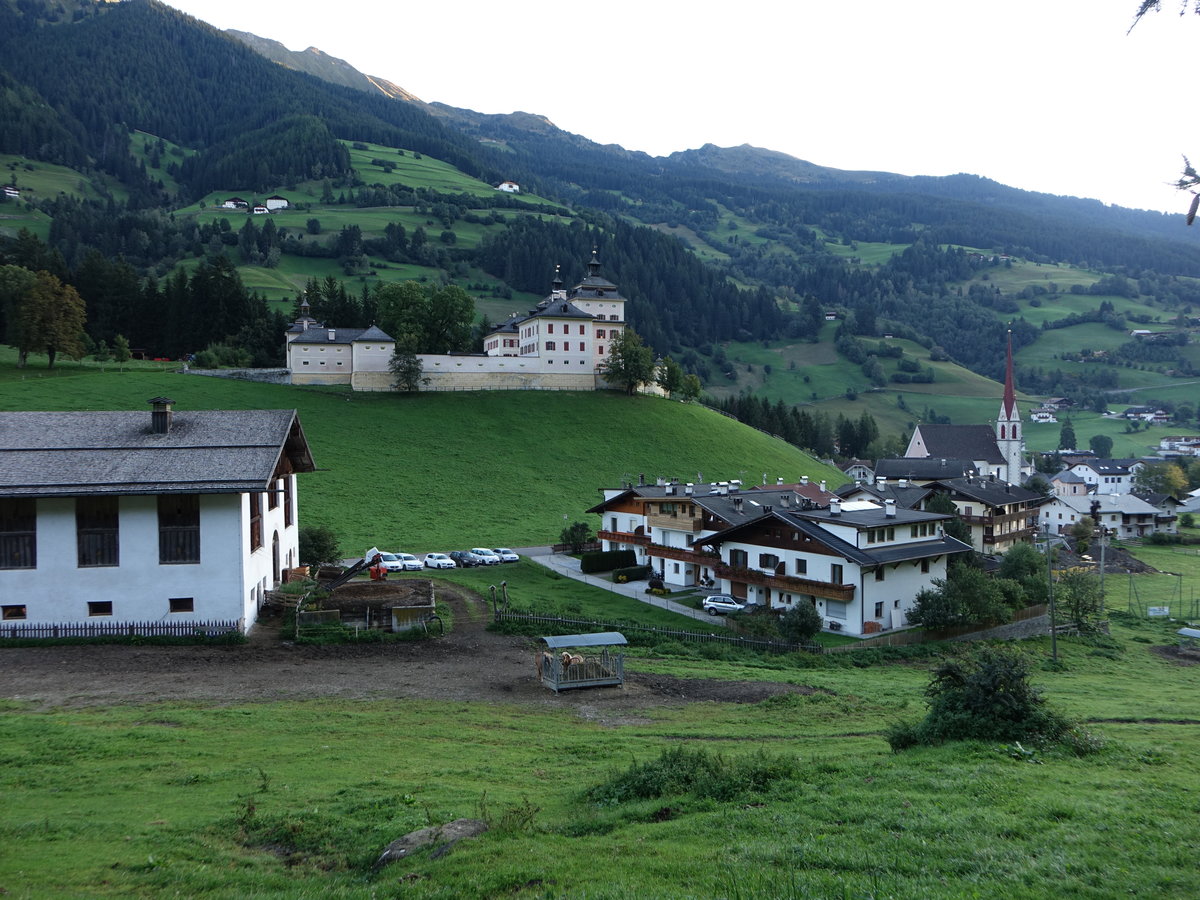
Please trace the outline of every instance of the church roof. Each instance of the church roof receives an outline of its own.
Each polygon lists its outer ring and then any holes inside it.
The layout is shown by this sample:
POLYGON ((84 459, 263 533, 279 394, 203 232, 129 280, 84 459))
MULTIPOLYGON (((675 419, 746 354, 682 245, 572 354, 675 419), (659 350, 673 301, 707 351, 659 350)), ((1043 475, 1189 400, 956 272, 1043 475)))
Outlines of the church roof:
POLYGON ((938 425, 921 423, 918 427, 929 457, 943 457, 983 461, 990 464, 1005 464, 1007 460, 999 450, 995 433, 990 425, 938 425))
POLYGON ((954 477, 960 477, 977 472, 973 461, 952 457, 902 457, 876 460, 875 471, 876 476, 891 479, 906 478, 919 481, 926 481, 954 477))

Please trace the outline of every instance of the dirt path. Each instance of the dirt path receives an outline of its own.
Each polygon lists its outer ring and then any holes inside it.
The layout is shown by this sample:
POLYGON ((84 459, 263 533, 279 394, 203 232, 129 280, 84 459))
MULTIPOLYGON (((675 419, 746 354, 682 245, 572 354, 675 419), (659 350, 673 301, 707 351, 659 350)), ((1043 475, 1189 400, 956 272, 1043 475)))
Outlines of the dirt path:
POLYGON ((534 673, 534 640, 495 634, 486 630, 489 614, 485 601, 466 593, 439 589, 439 597, 453 609, 454 627, 446 636, 423 641, 348 645, 298 646, 279 640, 279 619, 268 620, 254 630, 247 644, 231 646, 66 646, 0 649, 0 697, 48 706, 83 706, 170 701, 227 703, 320 698, 370 699, 399 698, 516 702, 576 709, 587 718, 623 723, 620 712, 706 700, 752 703, 778 693, 808 692, 812 690, 790 684, 689 679, 629 672, 625 687, 567 691, 557 695, 541 686, 534 673))

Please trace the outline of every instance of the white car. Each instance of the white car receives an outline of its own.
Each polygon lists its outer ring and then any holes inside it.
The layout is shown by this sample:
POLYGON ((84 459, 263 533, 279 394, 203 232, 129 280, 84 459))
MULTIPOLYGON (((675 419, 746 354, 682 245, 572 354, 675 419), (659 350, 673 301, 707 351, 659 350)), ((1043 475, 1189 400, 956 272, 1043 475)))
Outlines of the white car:
POLYGON ((493 553, 497 555, 501 562, 519 562, 520 556, 512 550, 507 548, 493 548, 493 553))
POLYGON ((424 561, 424 567, 434 569, 452 569, 456 568, 455 562, 447 555, 443 553, 430 553, 425 556, 424 561))
POLYGON ((403 562, 394 554, 386 552, 380 552, 379 555, 381 563, 388 572, 399 572, 404 570, 403 562))
POLYGON ((486 548, 471 548, 471 552, 480 557, 485 565, 497 565, 501 563, 501 558, 493 550, 486 548))
POLYGON ((406 553, 397 553, 396 556, 403 565, 403 570, 408 571, 421 570, 423 567, 423 562, 414 555, 406 553))

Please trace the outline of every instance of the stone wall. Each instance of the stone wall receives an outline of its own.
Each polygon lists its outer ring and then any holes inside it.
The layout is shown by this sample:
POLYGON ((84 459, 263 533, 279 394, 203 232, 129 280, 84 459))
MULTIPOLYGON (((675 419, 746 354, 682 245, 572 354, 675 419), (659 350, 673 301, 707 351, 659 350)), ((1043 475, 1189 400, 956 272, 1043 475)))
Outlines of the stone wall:
POLYGON ((287 369, 198 369, 185 366, 180 371, 184 374, 233 379, 276 384, 286 384, 293 383, 291 372, 287 369))
MULTIPOLYGON (((973 640, 1017 640, 1042 635, 1049 634, 1049 618, 1048 614, 1010 623, 989 629, 955 637, 949 639, 954 641, 973 640)), ((1061 632, 1061 624, 1059 630, 1061 632)))

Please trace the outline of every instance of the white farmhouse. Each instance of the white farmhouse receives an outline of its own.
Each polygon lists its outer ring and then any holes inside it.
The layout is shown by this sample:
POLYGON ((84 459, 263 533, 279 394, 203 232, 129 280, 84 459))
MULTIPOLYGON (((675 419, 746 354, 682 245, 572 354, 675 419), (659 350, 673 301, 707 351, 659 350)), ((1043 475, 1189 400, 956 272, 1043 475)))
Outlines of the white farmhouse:
POLYGON ((510 180, 506 180, 498 185, 496 189, 501 192, 514 193, 519 193, 520 189, 518 184, 510 180))
POLYGON ((279 195, 273 195, 265 199, 265 206, 271 212, 282 209, 288 209, 290 206, 290 201, 286 198, 279 195))
POLYGON ((283 569, 299 565, 295 474, 315 471, 310 451, 295 410, 173 412, 171 399, 158 397, 147 412, 0 412, 0 635, 6 626, 101 623, 232 622, 243 632, 249 629, 266 593, 281 581, 283 569))
POLYGON ((825 621, 825 628, 853 635, 868 635, 905 626, 919 591, 932 587, 932 580, 946 577, 948 556, 970 550, 969 546, 943 533, 949 515, 897 508, 891 500, 882 508, 868 500, 844 504, 834 499, 828 509, 802 509, 768 506, 756 518, 695 542, 697 548, 710 547, 719 550, 720 562, 714 567, 722 589, 736 597, 750 600, 784 611, 800 603, 813 603, 825 621))

